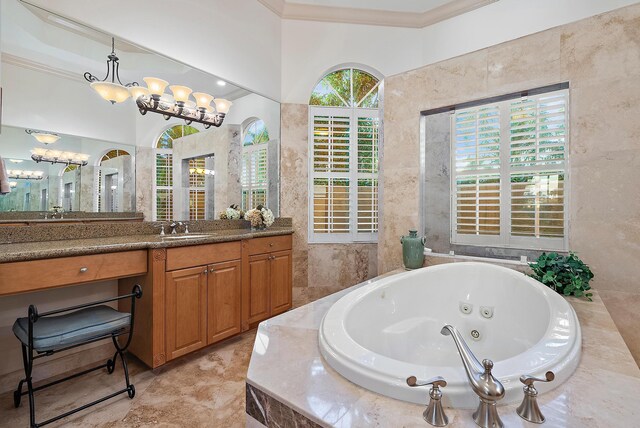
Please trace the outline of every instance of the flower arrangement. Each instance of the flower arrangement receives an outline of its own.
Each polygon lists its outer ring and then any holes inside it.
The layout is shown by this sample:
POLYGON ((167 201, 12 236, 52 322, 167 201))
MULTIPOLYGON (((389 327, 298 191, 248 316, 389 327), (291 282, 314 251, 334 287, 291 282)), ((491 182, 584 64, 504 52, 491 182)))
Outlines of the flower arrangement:
POLYGON ((272 225, 275 219, 273 214, 271 210, 259 204, 256 208, 250 210, 245 213, 245 220, 250 221, 252 228, 263 227, 268 227, 272 225))
POLYGON ((225 210, 219 213, 219 219, 239 220, 244 218, 245 214, 237 205, 233 204, 225 210))

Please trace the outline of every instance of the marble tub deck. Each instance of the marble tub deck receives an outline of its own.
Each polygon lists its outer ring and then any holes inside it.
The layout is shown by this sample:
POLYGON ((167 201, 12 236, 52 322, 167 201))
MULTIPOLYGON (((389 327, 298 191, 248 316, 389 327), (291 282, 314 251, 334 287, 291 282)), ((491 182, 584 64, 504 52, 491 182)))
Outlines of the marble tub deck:
MULTIPOLYGON (((321 356, 318 346, 318 329, 324 314, 335 301, 359 285, 350 288, 261 323, 258 329, 247 376, 247 412, 256 420, 269 426, 400 427, 429 427, 422 418, 423 406, 395 400, 364 389, 348 381, 331 368, 321 356)), ((579 318, 583 333, 582 356, 578 368, 569 380, 555 389, 539 397, 539 404, 548 421, 543 425, 532 424, 521 419, 515 411, 518 404, 499 406, 499 412, 506 427, 627 427, 640 426, 640 371, 598 294, 594 292, 593 302, 569 298, 579 318)), ((450 427, 476 427, 472 417, 473 410, 446 409, 450 427)), ((260 426, 256 421, 251 420, 252 426, 260 426)))

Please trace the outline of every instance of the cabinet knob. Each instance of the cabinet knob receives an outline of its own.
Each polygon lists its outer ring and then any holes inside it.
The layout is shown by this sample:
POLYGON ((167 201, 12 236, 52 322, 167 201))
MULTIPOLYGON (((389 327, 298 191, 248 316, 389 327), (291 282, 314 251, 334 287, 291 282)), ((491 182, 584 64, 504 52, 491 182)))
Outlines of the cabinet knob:
POLYGON ((208 274, 208 270, 205 268, 203 272, 206 276, 208 274))
POLYGON ((215 271, 212 267, 209 271, 210 273, 214 273, 215 271))
POLYGON ((84 273, 88 271, 88 268, 86 267, 81 267, 79 271, 80 273, 84 273))
POLYGON ((272 247, 275 245, 272 243, 270 243, 269 246, 272 247))

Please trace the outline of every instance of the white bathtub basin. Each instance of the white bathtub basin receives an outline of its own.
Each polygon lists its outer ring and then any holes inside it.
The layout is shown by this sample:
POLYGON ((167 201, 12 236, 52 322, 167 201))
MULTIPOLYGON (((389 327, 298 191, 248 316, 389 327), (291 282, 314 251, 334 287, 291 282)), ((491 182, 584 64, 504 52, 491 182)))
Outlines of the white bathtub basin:
POLYGON ((556 374, 555 382, 535 384, 538 390, 543 393, 563 383, 573 372, 579 363, 581 346, 581 331, 575 312, 565 299, 540 283, 514 270, 484 263, 450 263, 403 273, 362 286, 337 301, 325 315, 318 333, 321 353, 327 362, 344 377, 361 386, 389 397, 421 404, 427 401, 427 388, 409 388, 404 380, 414 374, 419 380, 442 375, 449 384, 443 390, 445 406, 460 408, 475 408, 479 401, 469 386, 461 360, 451 337, 441 335, 440 330, 446 323, 456 326, 479 361, 487 357, 495 362, 493 373, 504 385, 507 394, 499 404, 513 403, 522 400, 522 385, 518 378, 523 374, 543 375, 549 369, 556 374), (482 317, 481 306, 494 312, 490 318, 482 317), (471 313, 463 313, 460 305, 472 305, 471 313), (470 334, 474 329, 481 334, 475 341, 470 334))

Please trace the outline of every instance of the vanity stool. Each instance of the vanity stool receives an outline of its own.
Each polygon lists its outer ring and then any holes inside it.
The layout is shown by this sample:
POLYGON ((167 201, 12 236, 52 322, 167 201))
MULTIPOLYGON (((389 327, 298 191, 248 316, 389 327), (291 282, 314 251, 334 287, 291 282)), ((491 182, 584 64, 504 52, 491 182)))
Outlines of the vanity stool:
POLYGON ((134 385, 130 383, 125 352, 131 341, 134 326, 135 300, 142 297, 141 285, 135 284, 130 294, 66 308, 39 313, 34 305, 28 307, 28 317, 17 319, 13 326, 13 332, 22 344, 22 350, 25 378, 20 381, 14 395, 14 404, 16 408, 20 405, 22 395, 28 395, 30 410, 30 427, 34 428, 46 425, 126 392, 131 399, 136 395, 134 385), (108 374, 113 373, 118 356, 120 356, 124 371, 126 387, 118 391, 49 419, 36 424, 34 392, 106 367, 108 374), (90 343, 109 338, 113 341, 116 351, 113 357, 103 364, 34 388, 32 382, 33 360, 90 343), (131 313, 120 312, 103 303, 105 303, 131 298, 131 313), (117 338, 125 334, 129 335, 123 347, 117 338), (27 391, 22 391, 24 382, 27 386, 27 391))

